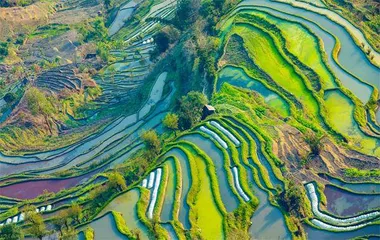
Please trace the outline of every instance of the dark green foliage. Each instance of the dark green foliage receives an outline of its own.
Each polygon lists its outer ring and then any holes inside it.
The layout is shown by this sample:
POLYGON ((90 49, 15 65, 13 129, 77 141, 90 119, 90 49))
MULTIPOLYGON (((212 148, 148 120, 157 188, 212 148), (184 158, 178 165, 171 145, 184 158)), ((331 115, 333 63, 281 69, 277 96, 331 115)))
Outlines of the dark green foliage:
POLYGON ((4 58, 4 57, 8 56, 9 52, 8 51, 8 46, 9 46, 8 42, 0 42, 0 59, 4 58))
POLYGON ((15 224, 8 224, 0 228, 0 240, 17 240, 24 239, 24 236, 22 230, 15 224))
POLYGON ((114 0, 104 0, 104 4, 107 10, 108 10, 113 7, 114 3, 114 0))
POLYGON ((3 98, 6 103, 11 103, 15 101, 16 100, 16 96, 13 92, 9 92, 5 94, 4 98, 3 98))
POLYGON ((319 155, 320 151, 322 147, 322 145, 321 140, 322 140, 324 136, 322 136, 318 137, 314 132, 310 131, 306 132, 304 139, 309 145, 311 150, 310 154, 311 156, 315 156, 319 155))
POLYGON ((205 104, 207 104, 208 101, 205 95, 200 92, 192 91, 187 94, 187 95, 182 97, 179 104, 179 109, 178 113, 179 117, 179 124, 181 129, 187 129, 192 127, 201 120, 203 108, 205 104))
POLYGON ((301 193, 303 193, 302 192, 299 185, 296 185, 296 183, 292 181, 290 181, 287 189, 279 194, 278 199, 279 204, 288 212, 293 215, 298 217, 302 217, 304 215, 302 207, 304 205, 301 193))
POLYGON ((184 30, 196 21, 199 14, 199 10, 201 6, 201 1, 199 0, 179 0, 177 4, 177 8, 175 18, 174 20, 175 24, 179 29, 184 30))
POLYGON ((157 45, 158 54, 159 54, 166 51, 169 47, 170 44, 173 43, 178 40, 179 36, 179 32, 175 29, 171 27, 168 26, 159 31, 154 37, 156 45, 157 45))

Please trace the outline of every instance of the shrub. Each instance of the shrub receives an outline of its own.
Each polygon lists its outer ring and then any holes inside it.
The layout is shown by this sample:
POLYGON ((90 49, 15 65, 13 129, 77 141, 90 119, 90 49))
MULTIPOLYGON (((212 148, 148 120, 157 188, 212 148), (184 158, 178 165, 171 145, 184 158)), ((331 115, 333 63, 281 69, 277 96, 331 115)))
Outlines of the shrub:
POLYGON ((24 239, 23 233, 21 229, 15 224, 9 224, 2 227, 0 227, 0 240, 15 240, 24 239))
POLYGON ((160 153, 161 149, 161 142, 156 131, 154 130, 149 130, 142 133, 141 137, 147 149, 146 155, 149 160, 151 160, 153 159, 160 153))

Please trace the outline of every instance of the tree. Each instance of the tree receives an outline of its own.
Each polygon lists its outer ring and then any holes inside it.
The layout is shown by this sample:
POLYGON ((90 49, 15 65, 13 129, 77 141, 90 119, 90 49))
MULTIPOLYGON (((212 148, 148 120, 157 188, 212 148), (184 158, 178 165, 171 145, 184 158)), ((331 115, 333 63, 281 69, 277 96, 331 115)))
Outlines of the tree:
POLYGON ((8 94, 7 92, 3 98, 6 103, 11 103, 15 101, 16 99, 16 95, 12 92, 8 92, 8 94))
POLYGON ((199 92, 194 91, 190 91, 187 95, 182 97, 180 101, 178 114, 179 116, 180 127, 184 129, 186 129, 190 128, 195 124, 201 120, 204 105, 207 104, 208 101, 205 95, 199 92))
POLYGON ((109 182, 108 183, 111 188, 115 188, 116 190, 121 191, 125 190, 127 188, 125 179, 124 178, 119 172, 113 172, 109 174, 108 177, 109 182))
POLYGON ((24 236, 22 230, 15 224, 8 224, 0 228, 0 240, 17 240, 24 239, 24 236))
POLYGON ((147 158, 151 160, 159 154, 161 150, 161 142, 155 130, 149 130, 142 133, 141 137, 147 149, 147 158))
POLYGON ((163 120, 163 125, 167 128, 173 131, 176 131, 178 128, 178 124, 179 118, 177 114, 173 113, 168 113, 163 120))
POLYGON ((74 222, 79 223, 80 223, 81 216, 82 212, 82 209, 80 205, 76 203, 72 204, 70 208, 68 210, 68 217, 74 220, 74 222))
POLYGON ((164 52, 169 48, 169 44, 173 43, 178 40, 179 36, 179 34, 178 30, 172 27, 168 26, 159 31, 154 37, 154 41, 156 44, 156 46, 159 54, 160 53, 164 52))
POLYGON ((50 100, 49 100, 45 94, 38 89, 34 87, 32 87, 27 91, 26 95, 26 99, 28 107, 32 114, 33 115, 42 114, 45 120, 45 122, 49 130, 51 135, 52 135, 52 131, 51 127, 49 123, 49 118, 53 116, 54 113, 56 113, 56 110, 54 106, 50 100))
POLYGON ((41 215, 41 214, 36 212, 34 207, 29 207, 25 213, 25 223, 29 225, 31 225, 30 226, 27 231, 33 236, 34 236, 40 239, 41 240, 45 236, 47 232, 45 224, 41 215))
POLYGON ((54 224, 55 229, 59 231, 61 234, 62 236, 64 227, 66 227, 66 230, 69 226, 68 225, 69 215, 67 210, 65 209, 66 210, 59 211, 56 215, 54 219, 52 221, 53 226, 54 224))
POLYGON ((68 227, 68 228, 62 231, 60 239, 63 240, 74 240, 78 239, 77 233, 78 234, 76 229, 72 227, 68 227))
POLYGON ((105 186, 104 186, 100 185, 102 186, 97 187, 90 191, 89 196, 89 200, 91 200, 90 202, 94 204, 96 206, 100 206, 102 202, 104 202, 106 200, 105 197, 105 190, 106 192, 105 186))

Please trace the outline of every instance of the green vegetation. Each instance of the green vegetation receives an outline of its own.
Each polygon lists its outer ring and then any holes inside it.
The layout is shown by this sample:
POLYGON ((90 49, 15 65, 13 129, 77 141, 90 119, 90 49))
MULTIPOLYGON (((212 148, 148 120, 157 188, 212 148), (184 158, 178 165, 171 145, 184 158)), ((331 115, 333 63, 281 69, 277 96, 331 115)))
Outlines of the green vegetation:
POLYGON ((155 130, 149 130, 147 131, 142 133, 141 137, 143 141, 145 144, 147 150, 146 153, 146 157, 150 160, 152 160, 160 153, 161 149, 161 141, 158 136, 155 130))
POLYGON ((379 169, 367 170, 360 170, 356 168, 348 168, 344 170, 344 174, 348 177, 379 177, 380 175, 380 171, 379 169))
POLYGON ((36 212, 34 207, 33 206, 29 206, 25 208, 25 223, 30 226, 29 227, 26 231, 31 235, 41 240, 46 234, 47 233, 46 226, 41 215, 41 214, 36 212))
POLYGON ((7 42, 0 42, 0 60, 1 60, 7 56, 8 56, 9 53, 8 48, 9 43, 7 42))
POLYGON ((40 114, 44 117, 46 126, 47 126, 51 135, 53 134, 51 126, 49 122, 49 118, 50 118, 56 113, 56 109, 54 106, 53 101, 54 101, 52 97, 50 97, 50 98, 38 89, 36 88, 31 88, 27 91, 26 95, 26 99, 28 107, 32 114, 32 115, 36 115, 40 114))
POLYGON ((19 226, 18 226, 15 224, 10 224, 0 227, 0 239, 3 240, 17 240, 24 239, 24 236, 22 231, 19 226))
POLYGON ((208 102, 206 96, 199 92, 196 92, 192 91, 187 94, 187 95, 182 97, 179 104, 179 109, 178 111, 180 128, 183 129, 187 129, 192 127, 200 121, 202 116, 203 110, 204 105, 208 102))

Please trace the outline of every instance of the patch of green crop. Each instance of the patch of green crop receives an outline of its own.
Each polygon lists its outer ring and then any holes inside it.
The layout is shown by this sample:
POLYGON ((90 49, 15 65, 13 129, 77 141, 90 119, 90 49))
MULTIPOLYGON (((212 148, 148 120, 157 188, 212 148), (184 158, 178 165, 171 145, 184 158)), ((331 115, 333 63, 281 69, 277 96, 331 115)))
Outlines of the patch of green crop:
POLYGON ((247 48, 249 53, 253 58, 256 64, 272 77, 277 83, 290 93, 294 94, 303 105, 305 114, 318 119, 318 104, 312 95, 305 86, 300 76, 296 72, 291 64, 283 57, 270 37, 261 30, 250 25, 246 24, 237 24, 234 29, 244 39, 246 48, 247 48))
POLYGON ((217 205, 213 195, 212 186, 209 175, 207 173, 207 166, 204 159, 192 148, 185 146, 183 149, 188 158, 191 167, 192 177, 192 186, 189 192, 188 201, 191 209, 190 216, 193 223, 201 229, 201 235, 207 239, 222 239, 224 234, 223 227, 223 216, 217 205))
POLYGON ((281 31, 286 40, 286 46, 290 52, 300 59, 301 63, 302 62, 315 71, 320 77, 325 84, 324 88, 327 89, 336 87, 333 75, 329 72, 321 54, 318 39, 310 34, 303 26, 297 23, 289 22, 265 13, 257 11, 253 11, 254 14, 263 18, 271 23, 276 25, 281 31))
POLYGON ((345 95, 341 91, 337 90, 332 90, 325 93, 325 104, 328 118, 333 126, 335 128, 346 136, 350 139, 352 139, 352 144, 366 153, 377 156, 380 156, 379 140, 373 137, 368 136, 363 133, 360 129, 357 123, 354 118, 354 105, 352 101, 345 95))
POLYGON ((70 26, 69 26, 65 24, 49 24, 51 25, 47 25, 40 27, 37 29, 32 33, 29 36, 30 39, 39 38, 51 38, 62 34, 70 30, 70 26))

